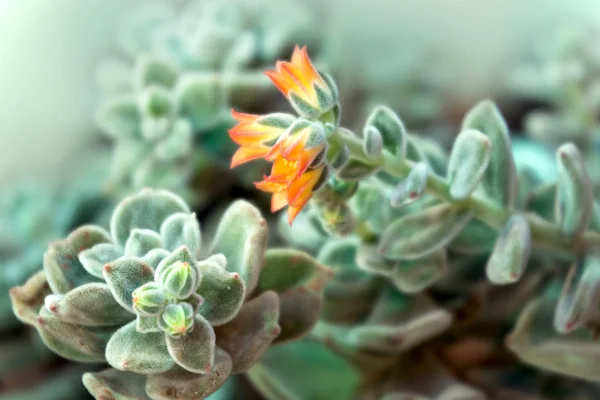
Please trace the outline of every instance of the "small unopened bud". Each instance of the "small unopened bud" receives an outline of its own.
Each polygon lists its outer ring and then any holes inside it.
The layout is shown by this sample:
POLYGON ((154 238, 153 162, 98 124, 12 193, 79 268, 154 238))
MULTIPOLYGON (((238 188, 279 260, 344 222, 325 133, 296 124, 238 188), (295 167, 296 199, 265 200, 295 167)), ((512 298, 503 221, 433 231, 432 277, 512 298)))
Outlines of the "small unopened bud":
POLYGON ((168 292, 179 299, 185 299, 189 297, 196 288, 196 283, 198 278, 196 269, 187 262, 178 261, 163 269, 159 275, 158 280, 162 287, 168 292))
POLYGON ((135 289, 132 294, 132 299, 134 310, 141 315, 150 316, 159 315, 162 311, 165 305, 166 300, 166 296, 163 289, 156 282, 149 282, 135 289))
POLYGON ((194 323, 194 311, 192 306, 187 303, 177 303, 175 304, 170 304, 166 306, 158 322, 161 329, 172 337, 179 337, 185 335, 192 327, 194 323))

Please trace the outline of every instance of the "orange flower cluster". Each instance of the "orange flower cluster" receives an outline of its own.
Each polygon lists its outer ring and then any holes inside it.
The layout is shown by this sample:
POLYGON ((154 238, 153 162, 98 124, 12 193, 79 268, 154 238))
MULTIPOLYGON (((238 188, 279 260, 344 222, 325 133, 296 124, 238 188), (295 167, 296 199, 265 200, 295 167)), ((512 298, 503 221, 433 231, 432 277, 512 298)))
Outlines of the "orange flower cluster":
POLYGON ((256 183, 256 187, 261 190, 272 193, 271 211, 275 212, 288 205, 288 220, 290 224, 312 196, 313 190, 322 177, 325 167, 322 161, 326 146, 325 133, 320 124, 301 119, 293 120, 286 129, 285 125, 293 116, 285 114, 271 114, 264 116, 245 114, 232 111, 232 115, 239 123, 229 132, 232 139, 241 146, 234 155, 232 161, 232 167, 260 158, 273 162, 271 173, 261 181, 256 183))
POLYGON ((299 113, 301 118, 288 114, 279 113, 264 115, 255 115, 240 113, 233 110, 232 115, 238 123, 229 133, 233 141, 240 145, 232 160, 231 167, 250 161, 261 158, 273 163, 271 173, 255 184, 258 189, 272 194, 271 211, 276 211, 288 205, 288 220, 290 224, 310 199, 315 189, 326 177, 326 166, 324 162, 326 149, 326 137, 325 128, 322 122, 309 120, 304 118, 315 118, 332 109, 337 102, 337 90, 331 78, 325 74, 321 75, 313 66, 307 54, 306 47, 300 49, 296 47, 291 62, 277 62, 276 71, 270 71, 266 73, 299 113))

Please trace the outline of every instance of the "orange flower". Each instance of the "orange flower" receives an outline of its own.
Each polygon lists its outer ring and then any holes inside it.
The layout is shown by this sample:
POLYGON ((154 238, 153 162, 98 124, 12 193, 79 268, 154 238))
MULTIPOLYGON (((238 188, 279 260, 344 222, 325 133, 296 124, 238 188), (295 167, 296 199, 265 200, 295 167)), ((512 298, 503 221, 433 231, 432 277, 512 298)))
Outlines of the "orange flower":
POLYGON ((265 176, 263 181, 255 183, 256 187, 260 190, 272 193, 271 206, 271 211, 275 212, 288 205, 288 221, 290 225, 298 214, 311 198, 317 184, 322 181, 322 176, 326 168, 325 165, 307 171, 296 179, 288 180, 289 176, 296 176, 296 166, 292 163, 280 157, 274 163, 273 171, 270 176, 265 176), (287 175, 275 175, 275 166, 279 163, 279 173, 287 172, 287 175))
MULTIPOLYGON (((232 157, 231 168, 241 164, 255 159, 267 157, 278 140, 284 133, 294 122, 296 118, 292 115, 279 113, 264 115, 256 115, 240 113, 232 109, 232 116, 239 123, 228 132, 233 141, 241 146, 232 157)), ((274 157, 270 155, 270 160, 274 157)))
POLYGON ((268 71, 265 73, 288 99, 297 112, 302 116, 309 118, 316 118, 332 109, 337 103, 338 95, 336 85, 330 76, 325 73, 320 73, 316 70, 307 54, 306 45, 301 50, 297 45, 290 62, 280 61, 277 62, 275 71, 268 71))

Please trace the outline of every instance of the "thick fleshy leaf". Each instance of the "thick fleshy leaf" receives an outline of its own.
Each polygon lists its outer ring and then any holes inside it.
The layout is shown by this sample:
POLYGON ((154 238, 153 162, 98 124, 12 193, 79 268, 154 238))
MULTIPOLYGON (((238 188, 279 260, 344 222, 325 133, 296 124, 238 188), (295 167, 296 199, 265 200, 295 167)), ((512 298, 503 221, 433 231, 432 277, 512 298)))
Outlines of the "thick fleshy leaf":
POLYGON ((600 350, 597 339, 592 332, 583 329, 577 330, 567 335, 559 335, 554 332, 553 317, 556 302, 541 298, 534 300, 527 305, 519 317, 515 327, 507 339, 507 346, 525 363, 554 372, 596 382, 600 381, 600 350))
POLYGON ((169 163, 173 163, 180 161, 184 164, 189 159, 188 157, 191 153, 193 145, 193 129, 189 121, 179 118, 172 122, 168 135, 158 143, 154 149, 154 154, 162 161, 169 163))
MULTIPOLYGON (((181 246, 173 251, 166 257, 162 259, 155 270, 154 275, 154 279, 159 283, 163 274, 167 268, 176 263, 187 263, 190 265, 195 267, 197 263, 194 256, 190 250, 185 246, 181 246)), ((198 278, 202 279, 201 278, 200 274, 198 274, 198 278)))
POLYGON ((357 265, 357 254, 358 240, 353 237, 336 240, 329 240, 318 254, 318 261, 334 271, 334 278, 326 285, 324 293, 324 303, 321 318, 332 323, 357 323, 365 318, 370 311, 379 293, 382 283, 374 274, 361 271, 357 265))
POLYGON ((424 296, 409 297, 388 286, 381 294, 369 318, 362 324, 351 329, 343 340, 357 349, 388 353, 397 353, 414 347, 440 334, 450 327, 452 320, 452 315, 448 312, 434 306, 430 300, 424 296))
POLYGON ((84 386, 95 399, 128 400, 150 400, 145 389, 146 381, 146 377, 142 375, 117 370, 112 368, 96 373, 85 373, 82 378, 84 386))
POLYGON ((153 249, 142 257, 142 261, 143 261, 150 266, 155 269, 157 268, 161 261, 165 258, 170 254, 168 250, 162 249, 153 249))
POLYGON ((141 138, 141 134, 140 125, 141 117, 134 97, 128 95, 113 98, 105 102, 101 107, 96 118, 99 126, 104 132, 118 139, 136 139, 141 138))
POLYGON ((357 242, 358 248, 355 261, 357 266, 364 271, 375 274, 386 276, 390 276, 393 272, 398 264, 398 261, 386 260, 377 249, 377 245, 369 243, 357 242))
POLYGON ((583 326, 593 329, 598 329, 598 321, 593 321, 598 315, 598 302, 600 291, 600 251, 597 249, 591 249, 578 260, 577 264, 572 267, 564 283, 563 289, 556 308, 554 319, 554 326, 557 331, 561 333, 568 333, 583 326))
POLYGON ((561 146, 557 151, 557 162, 559 169, 559 181, 557 190, 556 205, 556 217, 560 225, 562 233, 569 238, 572 239, 581 234, 587 227, 590 221, 592 215, 593 199, 592 187, 589 176, 579 151, 575 145, 570 142, 561 146))
POLYGON ((178 76, 178 72, 175 66, 163 60, 150 56, 143 56, 138 58, 134 67, 134 85, 136 89, 140 89, 152 86, 156 86, 166 88, 170 88, 174 86, 178 76))
POLYGON ((103 269, 103 275, 116 301, 123 307, 133 313, 134 312, 133 303, 133 294, 134 290, 148 282, 153 281, 154 271, 150 266, 144 263, 141 259, 133 257, 121 257, 115 261, 106 265, 103 269))
POLYGON ((99 278, 103 278, 102 269, 105 265, 115 260, 123 255, 123 250, 112 244, 108 243, 100 243, 87 250, 82 251, 78 256, 82 265, 89 274, 99 278))
POLYGON ((121 371, 128 371, 140 374, 157 374, 165 372, 171 369, 175 364, 168 351, 164 333, 141 333, 136 330, 136 321, 132 321, 115 332, 110 339, 106 348, 106 361, 113 367, 121 371))
POLYGON ((278 324, 279 316, 279 300, 277 294, 272 291, 268 291, 245 303, 236 318, 224 325, 215 328, 217 340, 217 345, 230 354, 233 364, 232 373, 239 373, 247 370, 262 357, 264 352, 281 331, 278 324))
POLYGON ((180 212, 190 212, 188 207, 182 199, 169 191, 161 190, 144 189, 138 193, 128 197, 121 201, 113 213, 110 226, 112 236, 116 241, 119 246, 124 246, 133 229, 147 229, 158 232, 164 221, 171 215, 180 212))
POLYGON ((247 376, 253 384, 266 398, 285 400, 302 400, 306 399, 317 400, 353 400, 361 384, 361 376, 358 370, 341 357, 320 343, 307 339, 269 348, 259 363, 248 371, 247 376), (297 378, 299 371, 302 375, 302 379, 297 378))
POLYGON ((36 327, 44 342, 50 349, 58 354, 62 357, 79 362, 104 362, 104 352, 110 337, 116 328, 111 327, 91 328, 73 324, 62 321, 52 314, 44 307, 42 307, 36 321, 36 327))
POLYGON ((176 338, 169 336, 166 337, 167 345, 169 353, 179 366, 191 372, 199 374, 207 374, 211 372, 214 365, 215 357, 215 333, 209 322, 200 315, 196 315, 194 325, 186 334, 180 337, 176 338))
POLYGON ((336 153, 332 155, 331 161, 330 164, 332 168, 336 169, 336 170, 341 168, 349 162, 350 158, 350 151, 347 145, 345 143, 336 153))
POLYGON ((152 250, 162 248, 161 238, 159 234, 151 230, 145 229, 133 229, 130 234, 125 246, 125 256, 141 257, 143 256, 152 250))
POLYGON ((469 210, 447 204, 442 204, 406 216, 396 220, 389 225, 383 233, 379 245, 379 250, 386 258, 395 259, 416 259, 432 253, 445 245, 455 238, 472 218, 472 214, 469 210))
POLYGON ((230 321, 236 316, 242 306, 245 296, 246 287, 244 282, 237 273, 228 272, 225 268, 212 260, 208 259, 197 263, 198 267, 203 277, 202 282, 197 292, 205 299, 198 312, 214 326, 221 325, 230 321))
POLYGON ((245 282, 246 286, 246 296, 250 295, 254 289, 258 280, 260 269, 263 263, 267 242, 267 225, 259 210, 248 202, 240 200, 233 203, 225 212, 220 222, 212 244, 211 254, 221 253, 227 258, 227 271, 238 273, 245 282))
POLYGON ((484 134, 476 130, 470 129, 461 132, 457 137, 454 143, 449 163, 447 176, 450 186, 450 195, 455 200, 464 200, 469 197, 479 184, 487 168, 490 161, 492 151, 491 146, 491 140, 484 134))
POLYGON ((392 110, 385 106, 379 106, 374 109, 367 120, 365 126, 365 132, 364 136, 366 137, 366 131, 370 128, 375 128, 381 136, 382 140, 383 148, 399 158, 404 158, 406 151, 407 134, 403 123, 392 110))
POLYGON ((63 321, 74 324, 86 326, 112 326, 121 325, 132 320, 135 317, 130 312, 122 307, 114 298, 108 286, 103 283, 89 283, 76 288, 64 295, 51 295, 46 297, 45 304, 46 309, 63 321))
POLYGON ((317 262, 314 258, 303 252, 290 249, 269 249, 266 253, 264 266, 263 266, 255 294, 259 294, 271 290, 279 294, 280 315, 279 324, 282 330, 275 342, 279 342, 297 338, 309 332, 316 323, 322 306, 322 293, 326 284, 333 275, 333 271, 317 262))
POLYGON ((196 258, 198 257, 201 245, 201 241, 200 226, 194 213, 177 213, 168 217, 161 226, 160 232, 165 249, 173 251, 182 246, 186 246, 196 258))
POLYGON ((214 75, 205 73, 187 73, 179 80, 175 89, 175 97, 181 114, 189 119, 192 123, 196 131, 208 128, 215 124, 215 120, 222 110, 225 105, 218 79, 215 79, 214 75))
POLYGON ((415 260, 405 260, 399 261, 389 277, 392 282, 401 292, 409 294, 419 293, 439 280, 444 277, 448 269, 446 251, 444 250, 439 250, 429 255, 415 260))
POLYGON ((515 214, 509 219, 499 235, 491 255, 486 266, 486 271, 488 279, 492 282, 498 284, 503 284, 512 283, 520 279, 528 263, 532 245, 529 225, 527 220, 523 214, 515 214))
POLYGON ((336 176, 338 179, 350 181, 357 181, 362 180, 376 173, 380 169, 379 165, 367 163, 356 159, 350 158, 343 166, 336 171, 336 176))
POLYGON ((382 231, 389 223, 391 210, 389 198, 385 191, 383 186, 369 182, 361 182, 358 189, 350 202, 351 207, 357 219, 367 222, 370 229, 378 233, 382 231))
POLYGON ((366 156, 371 159, 377 159, 381 156, 383 148, 383 140, 382 135, 376 127, 372 126, 367 126, 364 131, 363 144, 363 151, 366 156))
POLYGON ((488 399, 483 393, 456 380, 432 354, 409 354, 400 360, 382 384, 380 399, 391 400, 485 400, 488 399))
POLYGON ((106 231, 99 227, 89 225, 79 228, 74 231, 64 240, 50 243, 49 247, 44 256, 44 269, 48 282, 54 293, 63 294, 82 284, 100 281, 97 277, 90 275, 82 265, 78 257, 79 253, 92 247, 96 244, 110 242, 110 236, 106 231))
POLYGON ((472 129, 480 131, 487 136, 491 142, 491 151, 489 163, 481 183, 482 188, 489 198, 510 209, 514 204, 517 188, 516 170, 512 152, 508 126, 500 112, 494 103, 488 100, 484 100, 473 107, 467 114, 462 122, 461 131, 472 129))
POLYGON ((35 326, 39 310, 44 305, 45 297, 52 293, 46 278, 44 271, 39 271, 25 282, 22 286, 14 287, 10 289, 10 294, 13 312, 18 319, 22 322, 29 325, 35 326))
POLYGON ((149 376, 147 381, 146 390, 153 400, 173 400, 173 394, 176 393, 178 400, 193 400, 205 398, 221 387, 225 381, 230 375, 232 367, 231 357, 223 350, 216 346, 215 353, 215 361, 210 373, 204 374, 191 373, 179 367, 176 367, 169 371, 162 374, 149 376))
POLYGON ((394 188, 391 196, 390 201, 392 207, 401 207, 412 203, 420 198, 425 193, 429 171, 428 165, 424 162, 418 162, 411 170, 406 178, 394 188))
POLYGON ((484 223, 476 219, 471 219, 462 231, 450 242, 449 247, 453 250, 465 254, 482 254, 490 252, 493 248, 498 235, 498 232, 484 223))
POLYGON ((136 319, 136 327, 137 331, 141 333, 156 332, 163 332, 161 328, 159 327, 158 322, 159 316, 146 316, 138 315, 136 319))

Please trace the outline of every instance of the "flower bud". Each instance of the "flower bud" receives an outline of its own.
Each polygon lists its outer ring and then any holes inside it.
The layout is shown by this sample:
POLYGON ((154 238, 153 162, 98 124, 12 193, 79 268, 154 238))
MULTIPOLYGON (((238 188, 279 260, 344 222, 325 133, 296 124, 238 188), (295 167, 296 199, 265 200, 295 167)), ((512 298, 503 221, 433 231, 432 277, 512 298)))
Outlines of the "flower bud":
POLYGON ((194 292, 197 287, 198 278, 196 269, 187 262, 178 261, 161 270, 158 281, 163 288, 169 293, 179 299, 186 299, 194 292))
POLYGON ((158 315, 162 312, 166 301, 166 296, 162 288, 156 282, 149 282, 134 290, 132 294, 134 310, 141 315, 149 316, 158 315))
POLYGON ((192 328, 194 321, 194 311, 192 306, 187 303, 174 303, 166 306, 163 313, 159 319, 158 324, 161 329, 172 337, 179 337, 184 335, 192 328))

